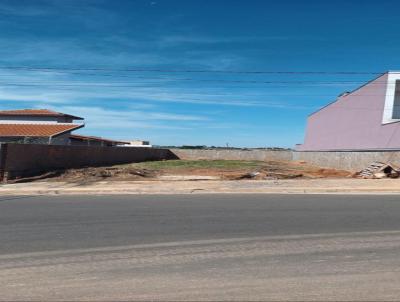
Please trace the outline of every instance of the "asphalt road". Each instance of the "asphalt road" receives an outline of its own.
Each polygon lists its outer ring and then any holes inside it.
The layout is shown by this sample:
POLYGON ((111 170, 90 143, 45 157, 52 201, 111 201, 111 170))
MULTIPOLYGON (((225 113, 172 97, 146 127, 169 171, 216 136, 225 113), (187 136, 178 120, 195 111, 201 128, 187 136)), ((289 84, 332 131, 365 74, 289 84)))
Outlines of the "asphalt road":
POLYGON ((0 300, 170 300, 400 300, 400 196, 280 195, 171 195, 167 196, 150 196, 0 197, 0 300))

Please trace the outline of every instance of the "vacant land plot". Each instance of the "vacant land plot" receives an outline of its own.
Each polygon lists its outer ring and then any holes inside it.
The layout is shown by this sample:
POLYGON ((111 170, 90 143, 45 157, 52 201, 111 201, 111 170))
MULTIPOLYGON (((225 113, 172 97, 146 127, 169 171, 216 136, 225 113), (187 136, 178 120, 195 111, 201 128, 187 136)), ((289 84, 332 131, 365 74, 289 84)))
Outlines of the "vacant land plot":
POLYGON ((305 162, 255 161, 225 160, 171 160, 169 161, 157 161, 127 164, 108 167, 94 167, 78 169, 70 169, 63 171, 57 171, 40 176, 31 180, 47 178, 53 181, 82 182, 91 182, 105 179, 115 181, 138 180, 199 180, 203 179, 214 180, 231 180, 250 179, 259 180, 264 179, 327 178, 341 178, 350 176, 351 172, 331 169, 325 169, 309 165, 305 162))

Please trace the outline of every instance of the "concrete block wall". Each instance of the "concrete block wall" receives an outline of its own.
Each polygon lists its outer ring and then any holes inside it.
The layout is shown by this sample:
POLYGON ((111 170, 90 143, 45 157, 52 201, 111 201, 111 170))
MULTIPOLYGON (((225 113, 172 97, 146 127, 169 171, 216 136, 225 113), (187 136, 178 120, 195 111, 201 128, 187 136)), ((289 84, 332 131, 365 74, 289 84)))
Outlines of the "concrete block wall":
POLYGON ((172 152, 182 159, 195 160, 199 159, 220 160, 255 160, 264 161, 271 160, 284 161, 288 161, 292 160, 292 151, 288 150, 277 151, 269 150, 256 149, 242 150, 218 149, 209 150, 195 149, 171 149, 172 152))
POLYGON ((317 166, 330 168, 341 169, 355 172, 367 167, 371 163, 377 161, 391 163, 400 166, 400 151, 309 151, 311 152, 294 151, 292 154, 292 160, 302 160, 317 166))
POLYGON ((284 161, 305 161, 310 164, 326 168, 330 168, 341 169, 356 172, 366 167, 371 163, 376 161, 389 162, 400 166, 400 151, 312 151, 308 152, 304 151, 296 151, 284 150, 280 151, 264 150, 223 150, 225 149, 217 150, 185 149, 171 149, 180 159, 190 159, 194 160, 198 159, 221 160, 254 160, 267 161, 271 160, 284 161))

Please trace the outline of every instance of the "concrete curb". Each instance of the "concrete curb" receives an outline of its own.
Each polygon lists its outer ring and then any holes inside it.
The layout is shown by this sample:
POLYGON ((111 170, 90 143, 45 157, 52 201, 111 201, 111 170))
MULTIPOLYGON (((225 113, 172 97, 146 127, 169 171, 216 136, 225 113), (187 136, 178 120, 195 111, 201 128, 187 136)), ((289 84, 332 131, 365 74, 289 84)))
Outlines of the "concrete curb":
POLYGON ((0 195, 131 195, 136 195, 147 194, 151 195, 192 194, 359 194, 382 194, 387 195, 400 194, 400 180, 371 180, 349 179, 318 179, 316 180, 309 180, 255 181, 249 180, 243 181, 209 181, 205 180, 199 181, 131 181, 109 182, 103 181, 90 184, 63 183, 61 182, 41 182, 14 184, 7 184, 0 186, 0 195))

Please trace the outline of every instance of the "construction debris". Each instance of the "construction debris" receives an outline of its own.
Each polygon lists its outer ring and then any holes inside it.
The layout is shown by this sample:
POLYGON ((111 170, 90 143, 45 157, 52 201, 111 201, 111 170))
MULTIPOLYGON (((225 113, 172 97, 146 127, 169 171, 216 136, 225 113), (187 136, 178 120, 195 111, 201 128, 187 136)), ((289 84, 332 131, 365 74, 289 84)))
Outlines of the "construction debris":
POLYGON ((238 179, 253 179, 257 177, 259 174, 260 176, 260 172, 248 172, 250 173, 246 173, 237 178, 238 179))
POLYGON ((360 171, 355 174, 355 177, 359 178, 370 179, 394 178, 398 178, 400 175, 400 168, 390 163, 377 162, 373 162, 368 166, 364 169, 360 171))

